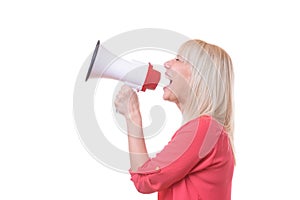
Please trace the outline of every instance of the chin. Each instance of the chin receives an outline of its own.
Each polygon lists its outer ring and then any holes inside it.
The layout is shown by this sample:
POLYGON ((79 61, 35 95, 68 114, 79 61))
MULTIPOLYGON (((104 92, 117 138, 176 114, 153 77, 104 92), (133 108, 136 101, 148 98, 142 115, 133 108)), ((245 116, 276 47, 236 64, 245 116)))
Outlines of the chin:
POLYGON ((168 96, 164 95, 163 96, 163 100, 168 101, 170 101, 168 96))
POLYGON ((167 101, 176 102, 177 98, 175 96, 170 90, 169 88, 164 88, 163 99, 167 101))
POLYGON ((168 99, 169 101, 169 95, 165 93, 167 92, 164 92, 163 97, 163 99, 167 101, 168 99))

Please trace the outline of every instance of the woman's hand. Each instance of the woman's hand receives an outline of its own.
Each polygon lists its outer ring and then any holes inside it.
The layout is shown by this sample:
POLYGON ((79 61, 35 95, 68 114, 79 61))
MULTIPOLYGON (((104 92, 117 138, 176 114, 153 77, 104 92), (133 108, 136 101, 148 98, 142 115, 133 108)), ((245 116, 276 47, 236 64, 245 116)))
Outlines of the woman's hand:
POLYGON ((119 113, 125 116, 126 120, 128 136, 128 144, 130 154, 130 158, 131 168, 133 171, 137 171, 139 167, 143 165, 149 158, 146 147, 143 132, 142 125, 142 121, 140 113, 138 97, 135 91, 129 87, 125 85, 123 85, 119 92, 116 96, 115 103, 116 108, 119 113))
POLYGON ((138 97, 135 91, 128 86, 124 85, 123 85, 120 90, 116 96, 115 102, 115 106, 118 113, 122 114, 127 119, 131 119, 131 115, 132 116, 137 114, 140 115, 140 113, 138 97))

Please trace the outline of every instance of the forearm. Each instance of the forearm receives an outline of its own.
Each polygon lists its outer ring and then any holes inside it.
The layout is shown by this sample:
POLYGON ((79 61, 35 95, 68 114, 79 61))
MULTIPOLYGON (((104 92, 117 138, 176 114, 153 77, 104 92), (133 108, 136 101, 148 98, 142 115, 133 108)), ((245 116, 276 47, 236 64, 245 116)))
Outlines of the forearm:
POLYGON ((128 143, 130 156, 131 170, 133 171, 137 171, 138 167, 139 167, 145 163, 149 158, 147 150, 143 133, 141 116, 139 111, 135 111, 134 113, 131 113, 130 117, 126 118, 128 137, 128 143))

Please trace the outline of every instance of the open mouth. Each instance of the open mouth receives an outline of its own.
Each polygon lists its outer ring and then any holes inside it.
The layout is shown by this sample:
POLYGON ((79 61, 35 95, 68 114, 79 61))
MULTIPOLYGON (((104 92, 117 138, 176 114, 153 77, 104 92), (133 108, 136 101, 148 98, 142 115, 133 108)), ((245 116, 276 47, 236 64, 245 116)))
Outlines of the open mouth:
POLYGON ((166 87, 167 87, 171 85, 173 81, 168 77, 165 78, 167 78, 166 87))
POLYGON ((169 86, 172 82, 173 81, 170 76, 166 73, 165 72, 165 77, 168 81, 168 84, 169 86))

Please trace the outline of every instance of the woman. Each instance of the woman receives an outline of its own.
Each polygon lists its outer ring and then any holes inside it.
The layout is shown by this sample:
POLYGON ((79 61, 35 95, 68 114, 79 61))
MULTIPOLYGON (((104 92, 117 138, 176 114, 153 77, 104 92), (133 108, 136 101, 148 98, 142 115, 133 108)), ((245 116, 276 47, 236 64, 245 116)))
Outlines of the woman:
POLYGON ((144 140, 138 98, 135 91, 124 85, 116 97, 115 104, 116 108, 126 119, 127 124, 131 169, 130 168, 131 179, 139 192, 144 193, 158 192, 158 199, 169 200, 192 200, 196 199, 207 200, 231 200, 231 185, 235 161, 233 151, 233 72, 231 60, 228 54, 219 47, 200 40, 189 40, 180 47, 176 58, 165 63, 166 77, 170 80, 170 84, 164 88, 163 98, 176 104, 182 113, 183 119, 183 125, 174 135, 171 140, 155 158, 149 158, 144 140))

